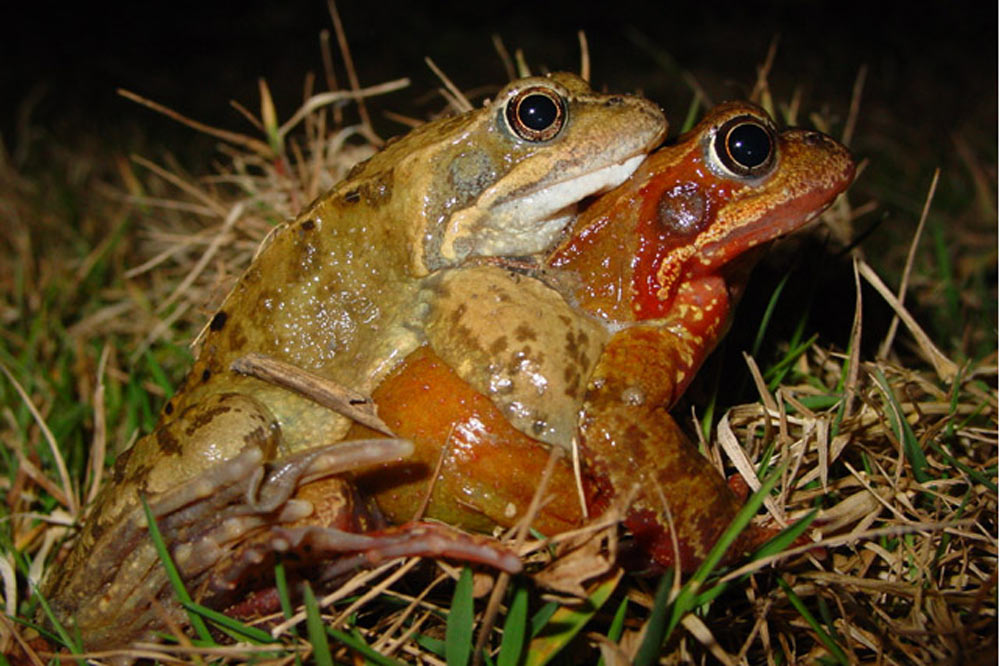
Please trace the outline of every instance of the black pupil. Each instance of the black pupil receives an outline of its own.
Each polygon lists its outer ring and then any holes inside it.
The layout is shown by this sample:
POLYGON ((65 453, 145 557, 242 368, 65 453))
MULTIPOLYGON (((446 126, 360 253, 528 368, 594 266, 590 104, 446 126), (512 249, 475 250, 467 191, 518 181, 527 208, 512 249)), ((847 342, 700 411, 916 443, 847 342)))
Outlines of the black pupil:
POLYGON ((753 168, 762 164, 768 159, 771 149, 771 143, 769 135, 765 129, 755 124, 746 123, 732 129, 727 138, 727 150, 734 161, 747 168, 753 168))
POLYGON ((531 130, 540 131, 547 129, 555 122, 559 114, 559 110, 555 102, 548 96, 541 94, 531 94, 524 98, 518 106, 517 113, 518 118, 523 125, 531 130))

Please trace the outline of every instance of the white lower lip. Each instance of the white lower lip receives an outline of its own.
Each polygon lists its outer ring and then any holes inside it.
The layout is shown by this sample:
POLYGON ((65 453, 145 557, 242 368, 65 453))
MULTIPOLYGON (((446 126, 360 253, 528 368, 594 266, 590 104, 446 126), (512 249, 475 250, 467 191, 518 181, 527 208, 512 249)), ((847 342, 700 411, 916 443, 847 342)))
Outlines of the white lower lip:
MULTIPOLYGON (((629 158, 618 164, 614 164, 559 182, 492 207, 487 205, 482 208, 489 208, 488 222, 476 231, 479 237, 474 248, 469 248, 468 253, 486 256, 515 255, 528 255, 543 251, 549 247, 572 219, 573 206, 586 197, 612 189, 628 179, 645 157, 644 153, 629 158)), ((442 242, 441 254, 449 258, 456 255, 452 245, 460 230, 470 223, 463 219, 464 215, 483 215, 481 210, 472 209, 455 214, 442 242)))
POLYGON ((512 210, 526 207, 534 211, 534 215, 526 216, 536 219, 543 219, 549 215, 564 208, 568 205, 579 201, 588 196, 609 190, 623 183, 634 172, 645 157, 643 153, 628 159, 622 163, 608 166, 566 181, 558 183, 511 202, 503 207, 512 210))

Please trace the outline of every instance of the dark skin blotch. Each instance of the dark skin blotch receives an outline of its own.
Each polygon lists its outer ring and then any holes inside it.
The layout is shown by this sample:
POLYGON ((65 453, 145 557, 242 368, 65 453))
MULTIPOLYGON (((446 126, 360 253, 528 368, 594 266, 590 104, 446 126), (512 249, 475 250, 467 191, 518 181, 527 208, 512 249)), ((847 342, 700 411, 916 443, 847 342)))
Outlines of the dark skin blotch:
POLYGON ((571 332, 566 332, 566 344, 565 348, 568 356, 575 359, 579 351, 577 340, 571 332))
POLYGON ((564 381, 565 385, 564 394, 573 399, 578 398, 581 391, 581 374, 575 369, 571 367, 566 367, 564 371, 564 381))
POLYGON ((455 327, 454 332, 456 338, 465 344, 470 347, 475 347, 476 343, 476 339, 472 330, 468 327, 459 325, 455 327))
POLYGON ((220 415, 229 412, 232 408, 225 405, 220 405, 210 409, 201 411, 191 422, 185 430, 185 435, 190 437, 199 429, 211 423, 220 415))
POLYGON ((228 316, 226 312, 221 310, 215 314, 212 319, 209 326, 209 330, 214 332, 222 330, 226 323, 228 316))
POLYGON ((525 324, 521 322, 515 329, 514 333, 515 337, 520 343, 528 340, 533 341, 537 340, 537 335, 535 331, 525 324))
POLYGON ((362 184, 360 190, 360 195, 368 206, 375 210, 391 198, 393 181, 393 169, 380 174, 377 177, 362 184))
POLYGON ((168 428, 161 428, 156 431, 156 439, 160 449, 165 455, 180 455, 182 451, 182 447, 177 437, 172 434, 168 428))
POLYGON ((497 355, 502 354, 506 350, 508 345, 508 341, 506 336, 499 336, 490 346, 489 351, 491 355, 497 355))

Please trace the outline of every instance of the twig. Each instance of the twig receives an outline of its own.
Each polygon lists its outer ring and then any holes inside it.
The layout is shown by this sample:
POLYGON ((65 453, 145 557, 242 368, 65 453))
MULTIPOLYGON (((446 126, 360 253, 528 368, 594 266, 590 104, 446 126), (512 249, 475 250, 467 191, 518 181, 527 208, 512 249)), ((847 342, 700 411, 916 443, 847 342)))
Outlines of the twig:
POLYGON ((229 233, 236 222, 242 217, 245 206, 245 202, 241 201, 233 206, 225 217, 223 224, 213 238, 208 247, 185 277, 168 297, 160 303, 156 310, 159 314, 168 308, 190 287, 205 268, 215 254, 229 238, 229 233))
POLYGON ((430 57, 425 57, 425 62, 428 66, 442 82, 446 88, 451 94, 450 100, 459 112, 465 112, 473 110, 474 107, 458 87, 444 73, 433 61, 430 57))
MULTIPOLYGON (((482 654, 499 612, 501 601, 509 585, 511 578, 510 574, 502 571, 498 576, 481 623, 473 655, 473 666, 477 666, 482 663, 482 654)), ((547 488, 556 464, 561 456, 562 451, 559 447, 553 446, 540 480, 527 511, 521 519, 515 533, 514 542, 515 551, 522 544, 535 517, 541 505, 543 494, 547 488)))
POLYGON ((239 145, 261 156, 271 156, 272 152, 270 147, 267 143, 246 135, 213 127, 190 118, 165 106, 125 89, 118 88, 117 92, 124 97, 147 107, 196 130, 210 135, 233 144, 239 145))
POLYGON ((359 423, 391 437, 396 437, 391 429, 377 416, 375 407, 369 397, 351 390, 329 379, 277 359, 258 353, 251 353, 237 359, 230 366, 234 371, 251 376, 296 392, 313 401, 359 423))
POLYGON ((952 381, 958 373, 958 366, 944 355, 934 344, 920 326, 869 265, 863 261, 859 261, 859 269, 862 276, 871 284, 902 320, 916 340, 920 349, 928 360, 933 366, 940 379, 944 381, 952 381))
POLYGON ((842 136, 841 141, 845 146, 849 146, 853 136, 860 113, 860 103, 864 86, 867 76, 867 65, 862 65, 859 70, 852 89, 852 94, 847 118, 842 136))
POLYGON ((94 424, 94 430, 90 455, 90 469, 91 479, 84 503, 88 505, 93 501, 100 487, 104 466, 104 462, 107 445, 107 428, 104 399, 105 391, 105 373, 111 349, 110 341, 106 340, 102 350, 98 366, 93 400, 94 424))
POLYGON ((581 53, 581 60, 580 75, 583 80, 589 82, 591 77, 591 68, 588 44, 585 32, 583 30, 579 30, 577 34, 581 53))
MULTIPOLYGON (((54 436, 40 413, 26 392, 4 363, 0 363, 0 369, 11 383, 36 422, 50 448, 62 485, 62 493, 56 487, 46 488, 52 493, 56 500, 63 504, 75 519, 79 519, 80 505, 75 494, 64 459, 54 436)), ((23 468, 28 461, 25 457, 20 461, 23 468)), ((49 480, 42 475, 42 479, 49 480)), ((19 449, 19 454, 24 454, 19 449)))
MULTIPOLYGON (((920 218, 909 249, 903 273, 897 293, 897 298, 901 306, 904 302, 909 279, 915 259, 915 254, 926 223, 939 180, 940 168, 936 168, 924 204, 920 218)), ((891 322, 885 338, 880 346, 877 358, 886 359, 893 342, 900 318, 897 313, 891 322)))
POLYGON ((494 34, 492 37, 493 44, 503 64, 509 81, 515 80, 516 76, 514 64, 509 53, 504 44, 500 35, 494 34))
MULTIPOLYGON (((342 56, 344 60, 349 82, 352 90, 357 92, 361 89, 353 61, 348 45, 345 31, 337 9, 335 0, 328 0, 328 7, 334 26, 342 56)), ((358 103, 359 116, 363 125, 367 128, 366 134, 373 143, 380 146, 384 143, 373 130, 369 115, 363 98, 359 98, 358 103)))
MULTIPOLYGON (((330 45, 330 33, 328 29, 323 29, 320 34, 321 55, 327 87, 329 91, 334 91, 339 90, 339 85, 337 79, 332 57, 330 45)), ((342 110, 338 107, 334 107, 333 112, 334 125, 338 127, 342 125, 342 110)))

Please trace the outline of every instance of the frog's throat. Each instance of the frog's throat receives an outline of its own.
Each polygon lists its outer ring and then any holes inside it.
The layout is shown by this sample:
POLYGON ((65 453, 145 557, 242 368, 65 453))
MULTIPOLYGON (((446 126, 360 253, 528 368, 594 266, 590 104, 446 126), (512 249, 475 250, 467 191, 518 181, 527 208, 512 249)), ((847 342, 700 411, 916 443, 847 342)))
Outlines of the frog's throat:
POLYGON ((456 264, 470 256, 528 255, 542 251, 551 245, 573 216, 572 206, 588 196, 610 190, 628 179, 645 157, 643 153, 629 158, 620 163, 607 166, 530 191, 520 191, 511 196, 499 196, 491 190, 485 191, 473 205, 452 215, 441 239, 440 258, 444 264, 456 264))

